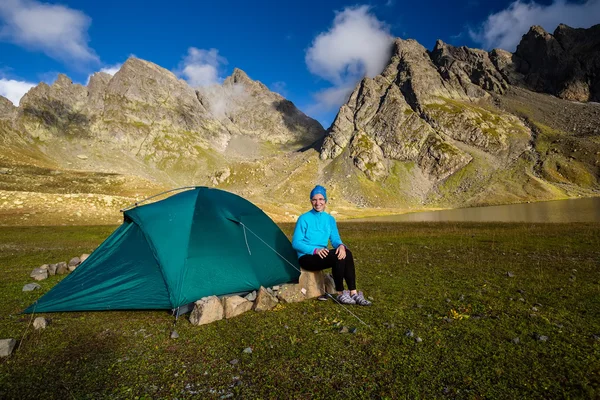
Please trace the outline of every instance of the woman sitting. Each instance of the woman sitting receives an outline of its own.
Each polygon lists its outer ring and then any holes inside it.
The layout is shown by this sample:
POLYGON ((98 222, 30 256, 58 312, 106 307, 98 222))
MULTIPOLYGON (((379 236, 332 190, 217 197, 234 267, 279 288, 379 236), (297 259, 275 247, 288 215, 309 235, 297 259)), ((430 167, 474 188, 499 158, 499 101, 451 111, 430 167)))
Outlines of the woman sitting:
POLYGON ((296 224, 293 236, 292 245, 298 254, 300 266, 304 269, 310 271, 318 271, 331 268, 337 292, 337 301, 343 304, 357 304, 363 306, 368 306, 372 303, 365 299, 362 293, 356 290, 355 268, 352 253, 342 242, 340 237, 335 219, 325 211, 327 200, 326 189, 318 184, 310 193, 310 200, 313 208, 299 217, 296 224), (327 249, 330 240, 335 251, 327 249), (344 290, 343 280, 345 280, 348 290, 344 290))

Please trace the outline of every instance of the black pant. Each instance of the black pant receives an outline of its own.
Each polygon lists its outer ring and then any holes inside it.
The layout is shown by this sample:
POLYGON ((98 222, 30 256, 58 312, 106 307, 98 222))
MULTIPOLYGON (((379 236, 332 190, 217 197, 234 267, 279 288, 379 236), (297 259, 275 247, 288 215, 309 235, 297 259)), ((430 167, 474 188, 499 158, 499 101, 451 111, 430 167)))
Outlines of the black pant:
POLYGON ((328 254, 325 258, 321 258, 317 255, 305 255, 299 258, 300 266, 304 269, 310 271, 320 271, 328 268, 332 268, 332 273, 336 288, 337 291, 344 291, 343 281, 345 280, 348 288, 348 290, 356 290, 355 268, 352 253, 346 247, 346 258, 342 260, 338 260, 335 250, 330 249, 328 254))

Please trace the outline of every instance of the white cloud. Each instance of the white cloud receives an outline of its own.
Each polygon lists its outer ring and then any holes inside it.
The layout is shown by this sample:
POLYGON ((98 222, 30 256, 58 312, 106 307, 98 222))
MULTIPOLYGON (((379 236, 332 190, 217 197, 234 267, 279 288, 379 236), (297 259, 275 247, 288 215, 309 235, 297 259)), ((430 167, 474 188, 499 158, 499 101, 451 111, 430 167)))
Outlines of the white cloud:
MULTIPOLYGON (((99 72, 109 73, 107 74, 113 75, 119 71, 122 66, 122 63, 119 63, 112 65, 101 68, 99 72)), ((94 74, 94 73, 88 75, 85 85, 86 86, 88 85, 91 78, 94 74)))
POLYGON ((101 68, 100 72, 104 72, 109 74, 112 75, 119 71, 122 66, 122 63, 118 63, 111 66, 107 66, 103 68, 101 68))
POLYGON ((314 95, 317 104, 307 107, 311 110, 332 110, 339 107, 346 101, 349 94, 360 80, 365 76, 373 77, 380 74, 390 60, 393 38, 389 31, 389 27, 375 17, 368 6, 346 7, 343 11, 336 13, 332 26, 329 30, 318 35, 306 53, 305 61, 310 72, 332 83, 333 87, 320 91, 314 95))
POLYGON ((500 48, 513 52, 524 34, 528 32, 529 28, 534 25, 541 25, 547 32, 552 32, 561 23, 576 28, 587 28, 599 22, 600 10, 600 0, 589 0, 577 3, 570 3, 564 0, 556 0, 549 5, 543 5, 533 2, 527 3, 517 0, 509 5, 506 9, 491 15, 475 30, 469 30, 469 34, 474 41, 480 43, 485 49, 500 48))
POLYGON ((316 103, 309 106, 307 110, 311 114, 322 114, 337 109, 346 102, 354 89, 354 85, 336 86, 325 89, 313 94, 316 103))
POLYGON ((349 7, 336 14, 333 25, 329 30, 318 35, 314 40, 311 47, 307 51, 305 60, 310 72, 338 85, 350 79, 359 80, 364 75, 372 77, 378 75, 389 61, 391 46, 393 39, 389 32, 389 28, 370 13, 368 5, 358 7, 349 7))
POLYGON ((193 87, 203 87, 222 82, 223 79, 218 75, 223 64, 227 64, 227 60, 218 54, 218 50, 213 48, 209 50, 199 49, 194 47, 190 47, 187 54, 181 63, 177 72, 182 77, 193 87))
POLYGON ((41 51, 53 58, 65 62, 99 62, 98 58, 94 51, 87 44, 89 40, 87 31, 91 23, 91 18, 82 12, 60 5, 54 5, 31 0, 1 0, 0 5, 0 39, 11 42, 29 49, 41 51))
POLYGON ((10 80, 2 78, 0 80, 0 95, 1 95, 7 98, 16 106, 18 106, 20 100, 26 92, 27 93, 32 87, 37 86, 33 83, 22 81, 10 80))

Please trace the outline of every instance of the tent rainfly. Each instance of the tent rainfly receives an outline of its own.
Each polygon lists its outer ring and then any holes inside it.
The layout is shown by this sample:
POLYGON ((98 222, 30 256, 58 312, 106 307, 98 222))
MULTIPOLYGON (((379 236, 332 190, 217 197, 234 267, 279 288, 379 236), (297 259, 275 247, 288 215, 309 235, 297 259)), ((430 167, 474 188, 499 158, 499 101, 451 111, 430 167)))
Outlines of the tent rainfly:
POLYGON ((272 220, 252 203, 232 193, 205 187, 196 187, 163 200, 124 211, 124 223, 117 229, 74 271, 23 312, 28 313, 95 310, 168 309, 179 312, 202 297, 252 291, 262 286, 266 287, 298 280, 300 270, 295 252, 289 240, 272 220))

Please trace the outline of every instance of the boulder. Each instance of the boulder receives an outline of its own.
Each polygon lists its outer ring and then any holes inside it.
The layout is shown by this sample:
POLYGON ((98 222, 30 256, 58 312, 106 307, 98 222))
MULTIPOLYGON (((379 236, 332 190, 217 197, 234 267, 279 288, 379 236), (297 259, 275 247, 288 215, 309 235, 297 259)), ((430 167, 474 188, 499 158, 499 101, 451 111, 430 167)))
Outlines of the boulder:
POLYGON ((41 287, 39 284, 35 283, 31 283, 24 285, 24 286, 22 290, 24 292, 32 291, 38 289, 42 288, 41 287))
POLYGON ((217 296, 208 296, 196 301, 190 316, 190 322, 194 325, 201 325, 211 323, 215 321, 223 319, 224 315, 224 310, 223 305, 217 296))
POLYGON ((49 268, 49 265, 47 264, 43 264, 43 265, 39 267, 39 269, 46 270, 50 269, 49 268))
POLYGON ((90 255, 85 253, 81 255, 80 254, 79 260, 80 258, 80 263, 83 263, 89 256, 90 255))
POLYGON ((49 264, 48 267, 48 272, 49 276, 53 276, 56 275, 57 265, 59 264, 49 264))
POLYGON ((301 274, 299 279, 299 283, 300 287, 306 290, 304 294, 306 299, 317 297, 322 295, 325 291, 325 283, 324 273, 321 271, 309 271, 302 269, 301 274))
POLYGON ((33 327, 37 330, 46 328, 48 324, 48 320, 47 320, 43 317, 36 317, 33 323, 33 327))
POLYGON ((11 338, 12 339, 0 339, 0 357, 8 357, 12 352, 16 344, 16 340, 11 338))
POLYGON ((278 299, 284 303, 291 303, 303 301, 306 297, 302 291, 302 287, 298 284, 286 284, 281 286, 279 291, 277 295, 278 299))
POLYGON ((48 278, 48 270, 39 268, 35 268, 29 276, 38 281, 43 280, 48 278))
POLYGON ((337 293, 334 280, 331 274, 325 274, 324 277, 324 288, 326 293, 333 294, 337 294, 337 293))
POLYGON ((279 301, 278 301, 277 297, 270 293, 268 290, 261 286, 257 294, 256 299, 254 306, 254 311, 266 311, 271 309, 275 307, 279 301))
POLYGON ((78 257, 74 257, 68 262, 68 266, 70 267, 74 266, 78 266, 81 262, 80 258, 78 257))
POLYGON ((252 292, 248 294, 245 296, 244 297, 246 300, 254 302, 253 301, 256 299, 257 293, 256 291, 252 291, 252 292))
POLYGON ((63 261, 64 262, 57 263, 56 274, 60 275, 68 273, 68 268, 67 263, 63 261))
POLYGON ((225 318, 229 319, 239 315, 251 309, 253 305, 253 303, 245 299, 240 296, 231 296, 223 298, 223 306, 225 314, 225 318))

